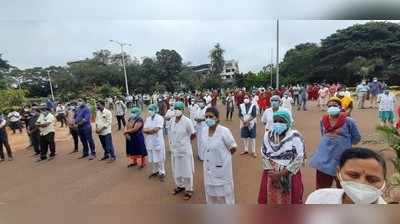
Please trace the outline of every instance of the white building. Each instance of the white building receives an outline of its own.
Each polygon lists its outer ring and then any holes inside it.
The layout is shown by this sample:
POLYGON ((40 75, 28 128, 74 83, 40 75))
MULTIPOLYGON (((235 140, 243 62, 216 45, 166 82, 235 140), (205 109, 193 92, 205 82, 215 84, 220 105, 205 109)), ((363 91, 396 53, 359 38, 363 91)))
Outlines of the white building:
POLYGON ((237 73, 239 73, 239 70, 238 61, 234 60, 227 60, 229 61, 225 61, 224 68, 221 74, 221 78, 226 81, 231 81, 234 79, 234 75, 237 73))

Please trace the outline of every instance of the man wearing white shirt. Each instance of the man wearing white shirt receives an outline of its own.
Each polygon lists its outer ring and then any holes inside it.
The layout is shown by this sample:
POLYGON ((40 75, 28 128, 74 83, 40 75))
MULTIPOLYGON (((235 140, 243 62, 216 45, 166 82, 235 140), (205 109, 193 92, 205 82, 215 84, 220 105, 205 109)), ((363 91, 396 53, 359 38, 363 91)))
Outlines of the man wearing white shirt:
POLYGON ((103 102, 98 102, 97 104, 96 121, 96 132, 99 136, 100 141, 102 146, 104 150, 104 154, 103 158, 99 159, 102 161, 109 160, 109 162, 112 162, 116 160, 112 138, 111 132, 112 128, 112 115, 111 111, 105 108, 105 103, 103 102))
POLYGON ((163 182, 166 174, 165 169, 165 147, 163 130, 164 122, 164 118, 158 114, 159 110, 156 104, 151 104, 148 109, 149 113, 149 117, 147 117, 144 124, 143 131, 145 135, 145 141, 148 154, 148 159, 152 166, 152 173, 149 178, 157 177, 158 176, 161 182, 163 182))
POLYGON ((64 123, 66 126, 67 121, 66 120, 66 109, 63 103, 58 103, 57 107, 56 108, 56 117, 59 122, 61 122, 61 127, 64 127, 64 123))
POLYGON ((377 101, 379 105, 379 117, 382 126, 389 125, 389 126, 393 126, 394 122, 395 99, 395 97, 388 92, 390 91, 385 89, 383 93, 378 95, 378 97, 377 101))
POLYGON ((54 126, 56 118, 50 113, 50 109, 48 109, 45 105, 41 105, 41 113, 35 124, 39 127, 40 133, 40 158, 36 161, 39 162, 47 159, 47 155, 49 148, 50 150, 49 160, 50 160, 54 158, 56 154, 55 137, 55 131, 54 126))
POLYGON ((125 116, 126 110, 127 112, 127 107, 124 102, 120 99, 118 99, 115 103, 115 112, 117 119, 118 126, 118 130, 121 130, 121 122, 124 127, 126 126, 125 116))
POLYGON ((3 150, 3 144, 5 147, 7 152, 8 160, 11 161, 13 160, 13 157, 11 149, 8 142, 8 136, 6 130, 6 126, 7 122, 5 118, 4 120, 4 117, 0 115, 0 162, 4 161, 5 159, 4 153, 3 150))
POLYGON ((7 115, 10 124, 9 125, 13 132, 14 135, 16 133, 16 129, 20 129, 19 130, 21 134, 22 132, 21 118, 20 113, 15 110, 11 112, 7 115))

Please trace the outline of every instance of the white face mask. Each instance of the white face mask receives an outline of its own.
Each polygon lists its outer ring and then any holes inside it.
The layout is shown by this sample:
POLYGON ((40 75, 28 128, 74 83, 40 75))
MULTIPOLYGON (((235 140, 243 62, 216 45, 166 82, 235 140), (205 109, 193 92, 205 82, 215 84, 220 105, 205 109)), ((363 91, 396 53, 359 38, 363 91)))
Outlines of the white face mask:
POLYGON ((339 179, 343 189, 347 196, 356 204, 371 204, 377 201, 382 194, 385 187, 385 182, 383 185, 380 189, 377 189, 376 187, 369 185, 356 182, 352 181, 343 181, 340 174, 339 175, 339 179))
POLYGON ((178 117, 182 116, 183 112, 182 114, 182 111, 178 110, 175 111, 175 116, 178 117))
POLYGON ((244 98, 244 103, 247 104, 251 101, 247 98, 245 100, 244 98))

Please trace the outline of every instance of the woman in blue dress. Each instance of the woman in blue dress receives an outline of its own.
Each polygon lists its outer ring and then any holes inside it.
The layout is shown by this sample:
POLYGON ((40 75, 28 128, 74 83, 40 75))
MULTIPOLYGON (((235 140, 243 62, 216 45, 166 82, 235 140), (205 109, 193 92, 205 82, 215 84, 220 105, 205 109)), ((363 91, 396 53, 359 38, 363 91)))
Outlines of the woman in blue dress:
POLYGON ((131 111, 131 115, 125 128, 124 134, 126 138, 126 150, 127 156, 131 161, 127 168, 138 166, 141 170, 146 164, 147 150, 145 145, 145 141, 143 131, 144 120, 140 116, 142 110, 138 107, 134 107, 131 111))

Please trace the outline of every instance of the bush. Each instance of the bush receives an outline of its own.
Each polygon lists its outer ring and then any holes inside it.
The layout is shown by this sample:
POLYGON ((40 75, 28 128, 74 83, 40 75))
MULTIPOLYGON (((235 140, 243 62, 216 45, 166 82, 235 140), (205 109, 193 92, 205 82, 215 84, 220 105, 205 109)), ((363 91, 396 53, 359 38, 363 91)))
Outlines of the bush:
POLYGON ((6 90, 0 90, 0 112, 3 113, 9 112, 13 107, 21 107, 26 102, 26 98, 25 97, 27 93, 25 90, 15 89, 8 89, 6 90))

